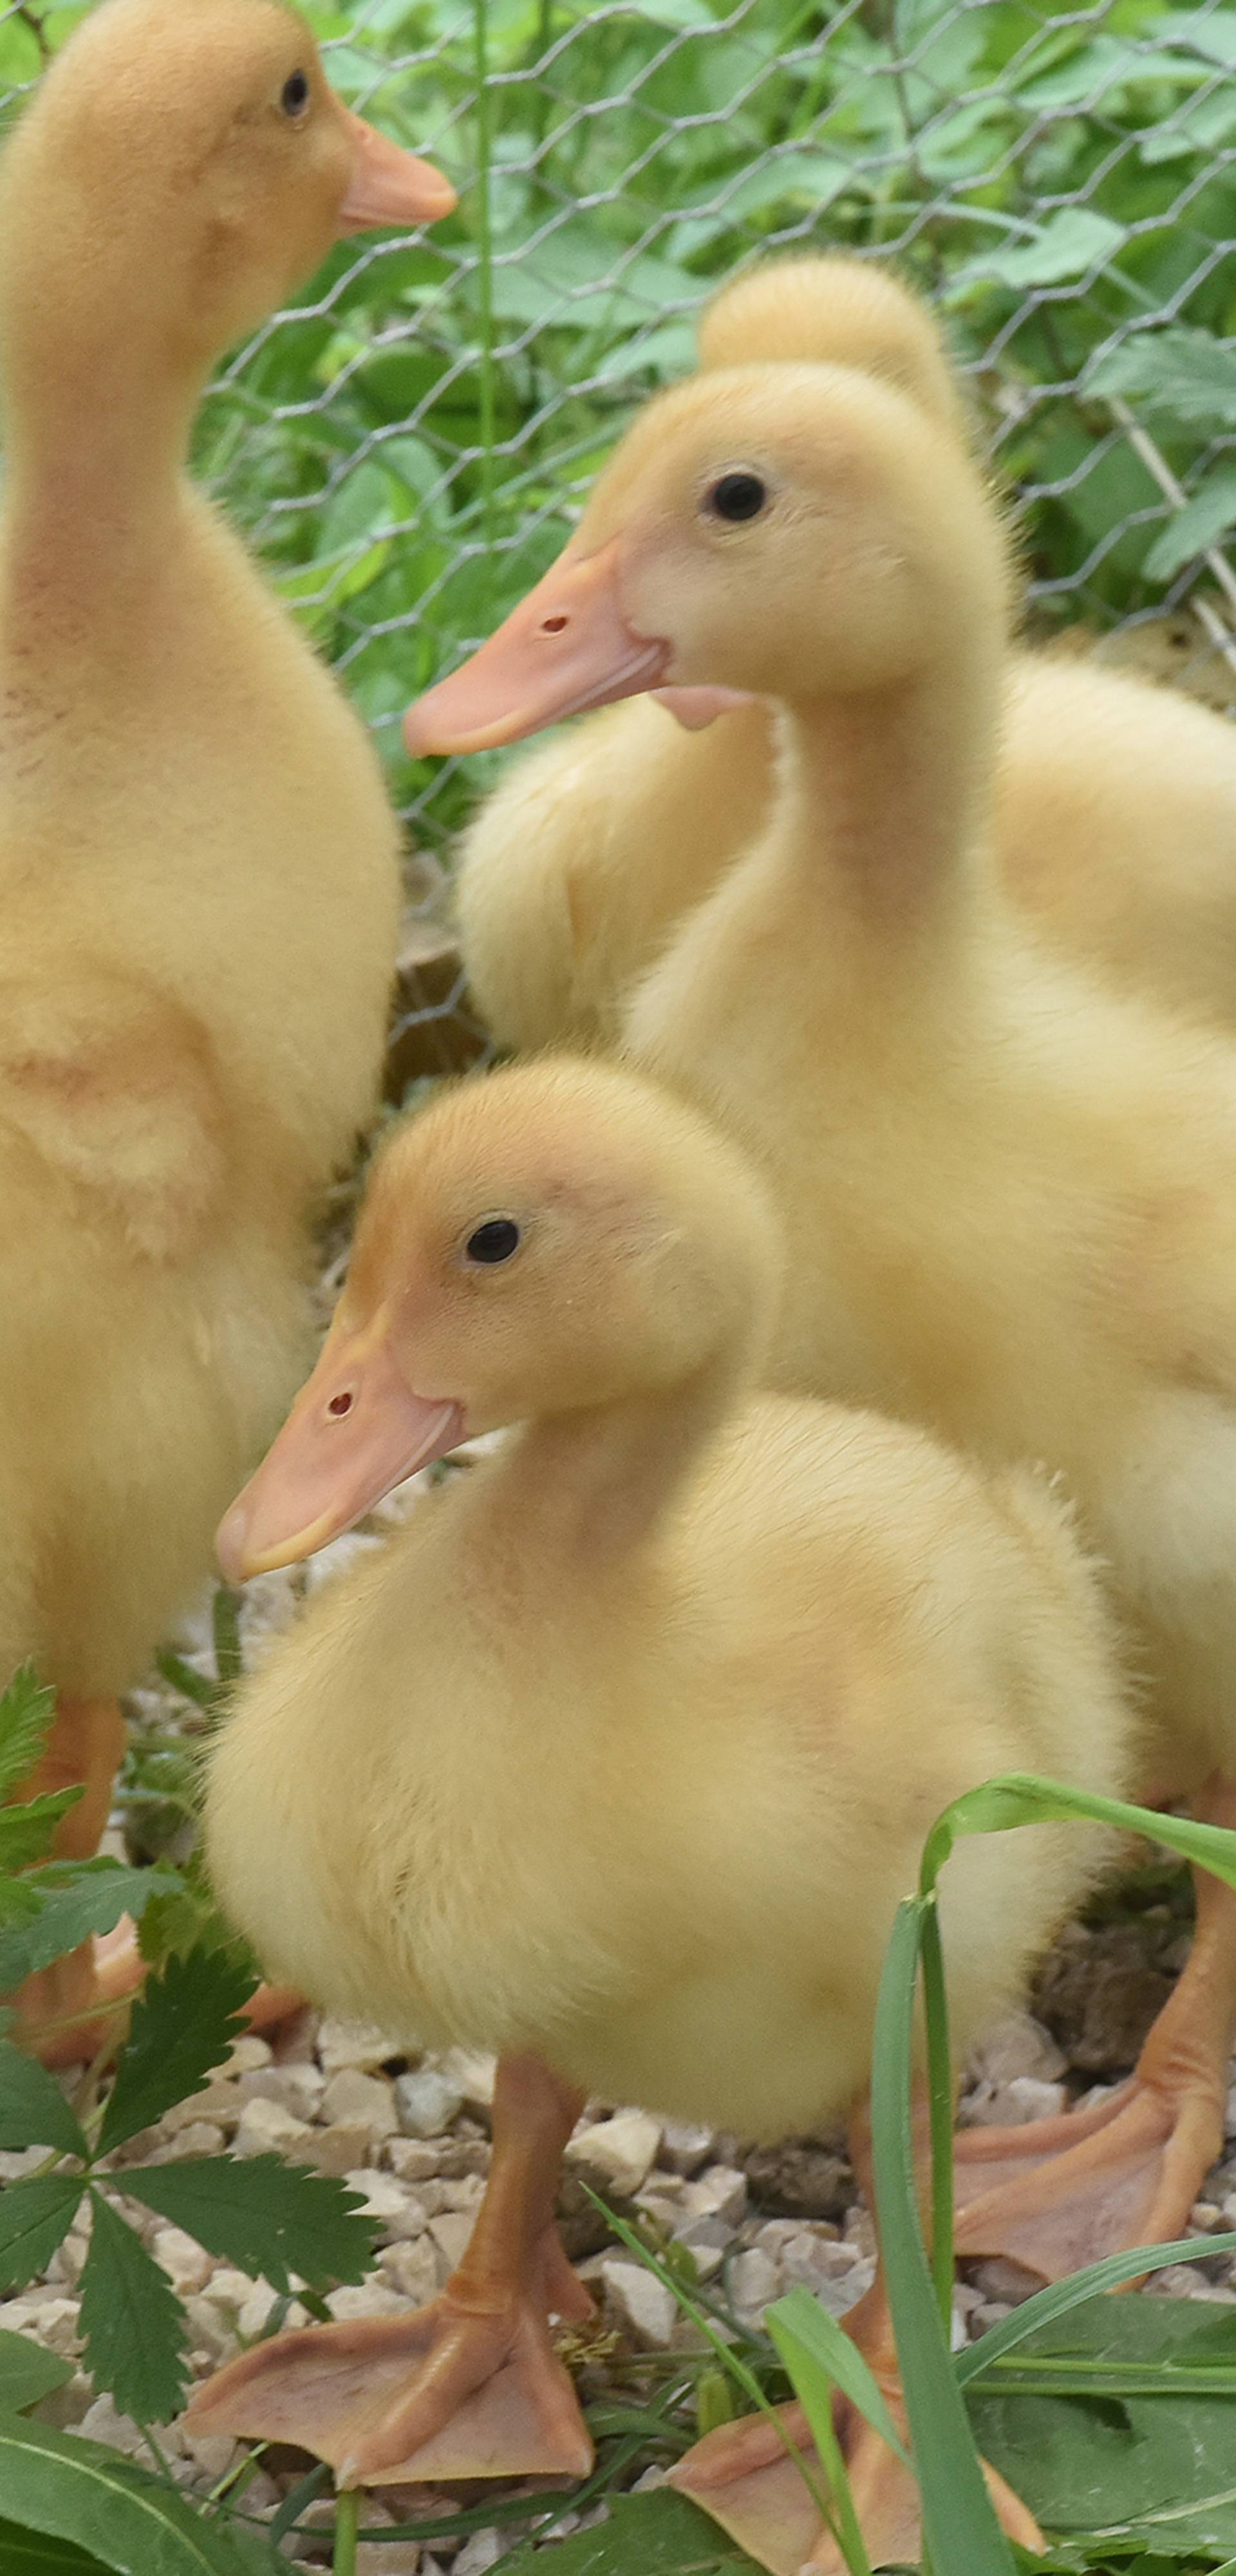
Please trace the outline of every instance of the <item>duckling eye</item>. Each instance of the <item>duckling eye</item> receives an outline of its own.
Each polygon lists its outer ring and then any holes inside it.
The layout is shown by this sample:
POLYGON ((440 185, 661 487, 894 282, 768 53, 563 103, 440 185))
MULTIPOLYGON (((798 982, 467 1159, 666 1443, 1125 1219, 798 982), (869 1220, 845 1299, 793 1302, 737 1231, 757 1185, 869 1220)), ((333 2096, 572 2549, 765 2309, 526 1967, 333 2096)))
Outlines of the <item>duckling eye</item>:
POLYGON ((724 475, 710 488, 706 496, 706 506, 712 514, 728 523, 735 524, 753 519, 764 506, 768 496, 766 484, 756 473, 737 469, 724 475))
POLYGON ((281 92, 280 104, 284 113, 294 118, 302 114, 309 102, 310 88, 307 74, 298 68, 286 81, 281 92))
POLYGON ((465 1253, 468 1260, 487 1265, 502 1263, 511 1258, 521 1242, 520 1227, 510 1218, 499 1217, 486 1221, 474 1230, 465 1243, 465 1253))

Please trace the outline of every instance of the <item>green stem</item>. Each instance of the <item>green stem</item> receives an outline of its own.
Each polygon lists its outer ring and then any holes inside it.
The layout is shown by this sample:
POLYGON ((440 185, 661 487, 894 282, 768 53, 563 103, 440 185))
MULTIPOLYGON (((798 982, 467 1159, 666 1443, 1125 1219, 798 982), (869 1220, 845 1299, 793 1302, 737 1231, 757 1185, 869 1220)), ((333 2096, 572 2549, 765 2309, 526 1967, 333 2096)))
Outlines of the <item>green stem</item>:
POLYGON ((476 267, 479 309, 479 402, 480 480, 484 534, 487 547, 493 543, 493 476, 496 414, 493 345, 491 182, 493 142, 492 125, 492 95, 489 83, 488 40, 488 0, 473 0, 474 67, 476 86, 477 158, 476 267))
POLYGON ((953 2090, 944 1969, 937 1903, 933 1899, 925 1903, 920 1928, 920 1959, 926 2032, 932 2180, 932 2269, 945 2335, 951 2336, 953 2285, 953 2153, 952 2138, 953 2090))
POLYGON ((357 2539, 359 2523, 359 2490, 350 2490, 336 2494, 336 2516, 332 2565, 333 2576, 356 2576, 357 2560, 357 2539))

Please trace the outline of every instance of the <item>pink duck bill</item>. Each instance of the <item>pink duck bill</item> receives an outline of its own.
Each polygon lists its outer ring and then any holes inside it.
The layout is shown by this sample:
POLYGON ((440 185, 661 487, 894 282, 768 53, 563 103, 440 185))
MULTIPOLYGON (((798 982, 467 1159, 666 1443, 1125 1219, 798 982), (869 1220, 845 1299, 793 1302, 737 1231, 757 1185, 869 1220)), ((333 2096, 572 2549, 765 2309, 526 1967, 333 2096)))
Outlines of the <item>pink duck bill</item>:
POLYGON ((404 720, 404 739, 410 754, 475 752, 511 743, 576 713, 649 691, 691 730, 748 701, 744 693, 723 687, 673 685, 669 668, 674 650, 668 639, 639 634, 625 615, 621 592, 622 536, 616 536, 591 553, 569 543, 559 560, 473 657, 416 701, 404 720))

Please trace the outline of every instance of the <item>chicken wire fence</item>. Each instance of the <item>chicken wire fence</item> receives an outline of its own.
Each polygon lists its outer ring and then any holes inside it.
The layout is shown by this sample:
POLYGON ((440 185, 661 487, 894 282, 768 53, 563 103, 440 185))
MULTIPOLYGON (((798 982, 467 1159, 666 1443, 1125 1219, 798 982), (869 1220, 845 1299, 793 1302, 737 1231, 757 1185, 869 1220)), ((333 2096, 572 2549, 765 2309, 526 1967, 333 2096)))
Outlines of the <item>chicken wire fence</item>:
MULTIPOLYGON (((754 253, 829 245, 893 261, 932 296, 973 388, 996 475, 1018 500, 1036 623, 1117 629, 1117 651, 1152 653, 1218 706, 1236 707, 1236 580, 1222 546, 1236 518, 1236 7, 1125 0, 1054 12, 1021 0, 736 0, 600 0, 360 0, 337 9, 308 0, 334 83, 355 108, 439 161, 461 190, 459 214, 427 236, 342 244, 306 294, 221 368, 198 429, 196 467, 264 554, 289 605, 331 659, 376 735, 416 844, 443 853, 487 764, 407 763, 398 720, 409 699, 491 629, 555 555, 592 476, 636 403, 692 364, 694 314, 713 286, 754 253)), ((0 7, 0 112, 17 102, 84 8, 9 3, 0 7)), ((411 1017, 449 1016, 460 1000, 456 985, 417 995, 411 1017)), ((419 892, 435 899, 432 854, 419 892)))

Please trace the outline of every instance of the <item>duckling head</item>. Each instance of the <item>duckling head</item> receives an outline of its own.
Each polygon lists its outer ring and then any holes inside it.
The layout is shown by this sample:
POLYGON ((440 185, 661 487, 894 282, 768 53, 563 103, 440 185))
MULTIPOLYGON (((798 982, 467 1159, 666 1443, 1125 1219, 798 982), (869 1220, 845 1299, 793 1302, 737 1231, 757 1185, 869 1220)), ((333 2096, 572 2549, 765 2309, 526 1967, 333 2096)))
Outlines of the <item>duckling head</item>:
POLYGON ((313 37, 297 12, 275 0, 106 0, 80 26, 48 72, 6 152, 0 191, 0 224, 7 298, 28 291, 65 320, 123 279, 127 298, 150 309, 170 346, 203 367, 275 308, 310 274, 339 235, 373 226, 430 223, 452 210, 455 192, 436 170, 378 133, 347 108, 327 82, 313 37))
POLYGON ((917 408, 963 438, 966 416, 937 322, 926 306, 887 268, 848 254, 813 254, 758 262, 723 287, 704 310, 697 335, 700 368, 710 370, 760 362, 842 364, 878 378, 902 392, 917 408))
POLYGON ((963 628, 980 633, 985 648, 1006 612, 1009 569, 1003 534, 976 471, 957 444, 894 389, 849 367, 760 364, 702 375, 665 393, 639 417, 600 479, 579 527, 558 562, 475 657, 413 705, 404 727, 410 750, 465 752, 515 740, 571 713, 646 690, 684 690, 692 723, 706 722, 741 696, 765 695, 793 705, 897 686, 914 679, 963 628))
POLYGON ((618 1069, 549 1060, 460 1085, 396 1131, 378 1161, 363 1208, 347 1283, 317 1366, 264 1462, 219 1527, 219 1561, 233 1580, 306 1556, 348 1527, 398 1482, 469 1437, 513 1423, 667 1395, 723 1361, 732 1379, 752 1370, 769 1324, 781 1258, 776 1224, 760 1184, 739 1152, 694 1113, 643 1081, 618 1069))

